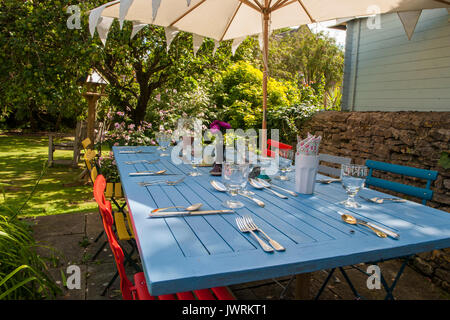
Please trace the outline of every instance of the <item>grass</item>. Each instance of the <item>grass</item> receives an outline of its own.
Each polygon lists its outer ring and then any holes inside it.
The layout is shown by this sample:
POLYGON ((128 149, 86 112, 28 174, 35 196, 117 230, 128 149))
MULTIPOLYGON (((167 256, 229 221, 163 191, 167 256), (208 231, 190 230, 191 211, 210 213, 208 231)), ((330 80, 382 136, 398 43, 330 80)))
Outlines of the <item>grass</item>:
MULTIPOLYGON (((48 160, 48 136, 25 136, 0 134, 0 184, 3 184, 4 196, 0 196, 0 204, 5 203, 5 199, 8 206, 15 208, 19 208, 33 188, 42 171, 44 163, 48 160)), ((53 215, 65 213, 94 212, 97 207, 93 197, 91 184, 77 180, 85 165, 81 161, 79 168, 73 168, 69 166, 58 165, 48 168, 33 196, 23 209, 21 217, 32 216, 53 215)), ((54 159, 72 159, 72 151, 55 150, 54 159)))

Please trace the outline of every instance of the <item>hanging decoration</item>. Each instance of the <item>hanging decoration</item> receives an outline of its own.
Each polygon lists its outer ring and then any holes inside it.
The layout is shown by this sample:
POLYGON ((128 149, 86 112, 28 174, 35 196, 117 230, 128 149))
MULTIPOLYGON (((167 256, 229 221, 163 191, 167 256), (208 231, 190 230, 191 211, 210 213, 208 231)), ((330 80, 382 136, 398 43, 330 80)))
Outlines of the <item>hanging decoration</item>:
POLYGON ((203 36, 200 36, 196 34, 193 34, 193 46, 194 56, 196 56, 196 54, 201 45, 202 45, 204 38, 203 36))
POLYGON ((232 53, 233 57, 234 56, 236 51, 239 46, 246 38, 246 36, 242 36, 244 37, 238 37, 240 38, 233 39, 232 48, 231 47, 232 53))
POLYGON ((126 14, 127 14, 130 7, 134 0, 120 0, 119 19, 120 30, 122 30, 122 29, 126 14))
POLYGON ((161 0, 152 0, 152 17, 153 21, 156 19, 157 13, 161 3, 161 0))
POLYGON ((411 39, 413 34, 416 26, 421 14, 422 10, 419 10, 415 11, 411 11, 399 12, 397 13, 402 23, 407 36, 410 41, 411 39))
POLYGON ((136 34, 146 26, 149 24, 144 24, 137 21, 133 21, 133 26, 130 39, 133 39, 136 34))
POLYGON ((99 21, 97 25, 97 31, 102 42, 104 46, 106 45, 106 41, 109 30, 114 20, 114 18, 106 17, 100 17, 99 21))
POLYGON ((179 33, 179 30, 176 29, 172 27, 167 27, 165 28, 166 44, 166 50, 168 53, 171 44, 176 35, 179 33))

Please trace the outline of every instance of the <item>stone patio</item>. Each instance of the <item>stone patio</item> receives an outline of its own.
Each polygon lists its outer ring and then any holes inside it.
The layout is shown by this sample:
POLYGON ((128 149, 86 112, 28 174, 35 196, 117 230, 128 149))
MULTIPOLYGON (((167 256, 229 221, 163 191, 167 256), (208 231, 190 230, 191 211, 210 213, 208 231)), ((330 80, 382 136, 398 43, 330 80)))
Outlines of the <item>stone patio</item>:
MULTIPOLYGON (((57 250, 58 264, 50 267, 50 271, 55 281, 62 287, 64 293, 57 299, 70 300, 118 300, 122 299, 118 278, 103 297, 101 294, 108 283, 116 272, 116 266, 108 244, 93 262, 92 257, 107 237, 103 236, 98 242, 93 242, 102 229, 102 225, 99 214, 95 213, 71 214, 38 217, 29 221, 33 224, 34 238, 43 245, 47 245, 57 250), (82 277, 81 284, 81 289, 68 289, 63 286, 62 272, 66 274, 66 270, 69 265, 76 265, 80 267, 82 277)), ((428 278, 417 272, 408 265, 398 283, 394 293, 395 298, 401 300, 450 300, 450 295, 437 286, 428 278)), ((277 279, 272 279, 229 286, 238 300, 270 300, 279 298, 284 286, 289 282, 290 276, 277 279)), ((335 300, 354 300, 352 293, 340 272, 336 272, 333 276, 320 299, 335 300)), ((368 289, 366 283, 367 277, 358 271, 349 268, 348 273, 358 291, 363 296, 369 299, 383 299, 385 295, 384 290, 368 289)), ((381 271, 390 285, 401 264, 397 259, 380 264, 381 271)), ((310 299, 314 297, 327 275, 325 270, 312 273, 310 299)), ((294 299, 294 282, 285 293, 284 299, 294 299)), ((49 255, 49 250, 41 249, 43 255, 49 255)), ((130 279, 134 270, 129 269, 130 279)), ((129 248, 126 242, 123 247, 129 248)))

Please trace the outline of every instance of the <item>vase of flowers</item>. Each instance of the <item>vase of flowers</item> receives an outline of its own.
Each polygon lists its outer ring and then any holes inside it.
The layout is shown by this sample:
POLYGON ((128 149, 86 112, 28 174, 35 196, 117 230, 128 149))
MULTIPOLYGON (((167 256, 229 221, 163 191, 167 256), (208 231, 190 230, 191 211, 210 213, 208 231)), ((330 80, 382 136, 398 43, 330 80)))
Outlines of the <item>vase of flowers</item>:
POLYGON ((220 176, 222 173, 222 165, 224 158, 224 136, 227 129, 231 129, 231 125, 228 123, 223 121, 215 120, 209 126, 211 134, 215 135, 215 160, 213 168, 210 172, 211 175, 216 176, 220 176))

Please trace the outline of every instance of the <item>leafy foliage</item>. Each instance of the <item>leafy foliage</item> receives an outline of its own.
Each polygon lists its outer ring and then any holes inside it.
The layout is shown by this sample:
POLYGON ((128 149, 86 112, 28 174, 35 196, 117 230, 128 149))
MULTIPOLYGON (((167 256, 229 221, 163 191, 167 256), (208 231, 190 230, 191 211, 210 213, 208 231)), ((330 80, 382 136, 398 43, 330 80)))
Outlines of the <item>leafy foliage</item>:
POLYGON ((7 204, 5 192, 3 195, 5 202, 0 207, 0 299, 39 299, 55 297, 60 290, 51 278, 48 273, 46 262, 44 258, 37 254, 36 249, 40 247, 32 237, 31 229, 27 223, 18 219, 18 215, 34 193, 39 182, 45 171, 45 166, 42 171, 41 175, 29 196, 19 208, 14 208, 7 204))

